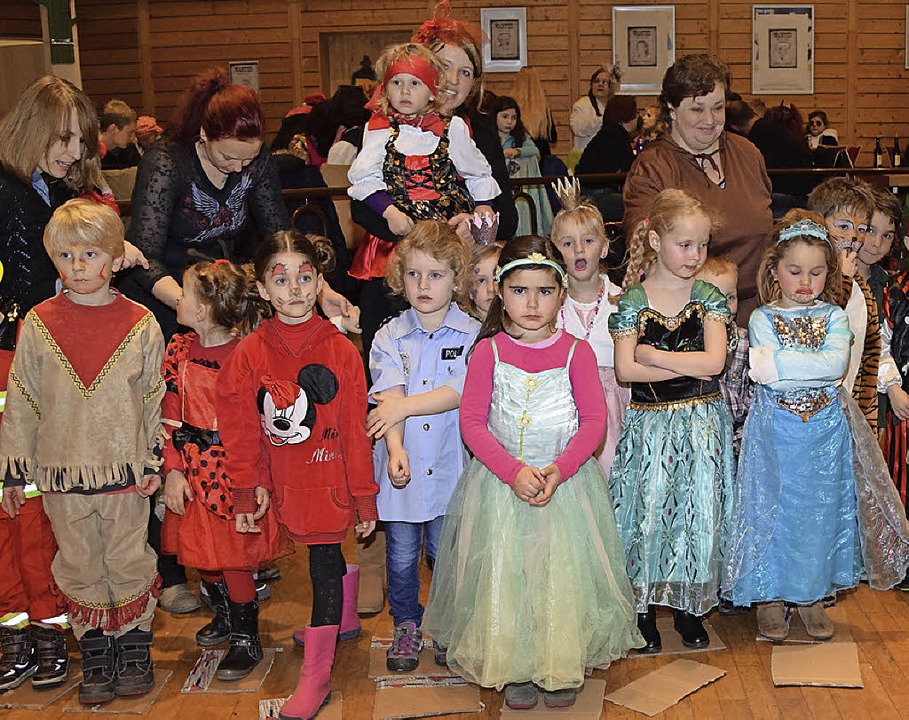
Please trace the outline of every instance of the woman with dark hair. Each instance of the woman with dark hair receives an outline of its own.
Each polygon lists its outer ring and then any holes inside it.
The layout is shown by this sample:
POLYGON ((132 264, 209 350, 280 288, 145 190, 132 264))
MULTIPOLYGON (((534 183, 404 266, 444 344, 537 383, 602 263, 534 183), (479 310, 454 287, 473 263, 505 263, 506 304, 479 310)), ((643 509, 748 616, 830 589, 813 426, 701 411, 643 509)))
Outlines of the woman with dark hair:
POLYGON ((654 197, 665 188, 683 188, 718 213, 720 226, 712 236, 709 251, 711 255, 727 257, 739 266, 739 303, 738 322, 745 325, 757 302, 756 274, 761 253, 772 225, 770 182, 761 153, 743 137, 724 131, 726 99, 730 78, 726 64, 708 55, 687 55, 678 59, 665 73, 660 98, 661 111, 668 124, 668 131, 644 148, 637 157, 627 177, 623 194, 625 209, 624 221, 626 232, 630 234, 649 213, 654 197))
POLYGON ((262 142, 265 122, 258 96, 251 88, 230 84, 222 70, 211 70, 197 77, 185 93, 168 134, 145 153, 140 164, 133 196, 133 214, 127 237, 149 257, 150 269, 133 271, 121 284, 126 293, 152 310, 167 339, 177 331, 176 306, 182 294, 179 281, 187 267, 202 259, 242 260, 250 256, 260 238, 291 225, 283 201, 277 171, 268 148, 262 142))
POLYGON ((590 79, 590 86, 587 94, 574 103, 571 110, 570 125, 574 136, 573 151, 581 153, 603 125, 603 113, 610 100, 614 96, 620 85, 621 75, 619 69, 615 66, 606 67, 601 65, 595 70, 590 79))

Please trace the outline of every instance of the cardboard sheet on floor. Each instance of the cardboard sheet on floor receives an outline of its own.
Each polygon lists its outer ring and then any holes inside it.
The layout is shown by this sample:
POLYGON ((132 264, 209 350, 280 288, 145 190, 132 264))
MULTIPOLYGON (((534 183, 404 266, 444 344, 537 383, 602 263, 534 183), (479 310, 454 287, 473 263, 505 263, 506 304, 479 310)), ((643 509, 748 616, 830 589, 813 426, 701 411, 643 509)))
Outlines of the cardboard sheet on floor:
MULTIPOLYGON (((674 628, 673 618, 671 614, 665 615, 658 615, 657 622, 657 627, 661 637, 662 651, 656 656, 678 655, 711 652, 726 649, 726 647, 711 625, 707 620, 703 620, 703 626, 707 633, 710 641, 706 647, 700 648, 689 648, 684 645, 679 634, 674 628)), ((651 658, 656 655, 641 654, 633 650, 629 652, 628 658, 651 658)))
POLYGON ((391 681, 378 681, 374 703, 373 720, 389 720, 426 717, 462 713, 479 713, 485 708, 480 700, 479 688, 460 678, 452 677, 437 680, 414 678, 404 676, 391 681))
POLYGON ((417 679, 430 678, 445 679, 458 676, 447 668, 438 666, 435 662, 431 639, 424 638, 424 646, 419 657, 419 665, 413 672, 404 673, 389 671, 386 665, 386 652, 392 643, 391 639, 372 637, 369 658, 368 678, 375 680, 392 680, 413 678, 417 679))
POLYGON ((725 675, 725 671, 720 668, 685 659, 680 659, 642 677, 606 696, 606 700, 652 717, 665 710, 693 692, 725 675))
POLYGON ((227 650, 221 649, 207 650, 203 651, 188 676, 181 689, 181 693, 188 694, 221 693, 220 694, 257 692, 260 688, 271 669, 275 659, 276 648, 264 648, 262 660, 247 677, 240 680, 227 682, 219 680, 215 677, 217 667, 227 650))
POLYGON ((73 693, 67 700, 64 706, 64 713, 85 713, 89 712, 96 713, 141 715, 145 714, 156 701, 172 674, 171 670, 155 669, 154 674, 155 684, 150 692, 142 696, 122 698, 116 698, 108 703, 101 705, 90 706, 81 704, 78 699, 78 693, 73 693))
MULTIPOLYGON (((259 700, 259 720, 278 720, 280 711, 288 698, 274 698, 276 699, 259 700)), ((333 692, 329 702, 318 714, 319 720, 342 720, 342 694, 339 692, 333 692)))
POLYGON ((778 686, 799 685, 834 687, 862 688, 863 684, 858 660, 857 647, 854 642, 823 643, 775 645, 772 649, 772 658, 771 667, 774 684, 778 686))
MULTIPOLYGON (((829 640, 817 640, 808 635, 801 620, 795 612, 789 618, 790 628, 789 636, 783 643, 807 644, 828 643, 853 643, 853 638, 847 612, 841 604, 826 609, 827 615, 835 626, 835 635, 829 640)), ((768 640, 758 634, 757 639, 763 641, 768 640)))
POLYGON ((503 704, 500 716, 501 720, 558 720, 562 719, 571 720, 599 720, 603 711, 603 705, 606 688, 606 681, 597 679, 588 679, 581 690, 577 695, 575 704, 569 708, 551 709, 546 707, 541 693, 537 706, 530 710, 512 710, 503 704))
POLYGON ((71 669, 69 677, 66 682, 56 687, 41 690, 33 688, 30 681, 26 680, 21 686, 13 690, 0 693, 0 708, 21 709, 36 711, 43 710, 69 692, 81 682, 81 672, 71 669))

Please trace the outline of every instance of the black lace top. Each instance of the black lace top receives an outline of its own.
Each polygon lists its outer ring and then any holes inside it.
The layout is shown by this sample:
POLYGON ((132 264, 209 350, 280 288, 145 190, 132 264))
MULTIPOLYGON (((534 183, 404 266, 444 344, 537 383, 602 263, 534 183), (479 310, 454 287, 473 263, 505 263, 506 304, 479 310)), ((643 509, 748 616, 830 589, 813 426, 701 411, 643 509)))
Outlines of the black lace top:
POLYGON ((142 157, 132 198, 133 216, 126 237, 148 257, 150 267, 147 271, 140 268, 134 280, 148 292, 161 277, 169 274, 179 281, 185 268, 199 260, 223 258, 242 261, 251 257, 260 238, 291 226, 281 194, 281 187, 270 151, 264 144, 259 154, 242 172, 229 174, 224 188, 216 188, 206 176, 194 147, 186 149, 170 142, 159 142, 152 146, 142 157))
POLYGON ((29 183, 24 183, 0 164, 0 260, 3 266, 3 276, 0 280, 0 308, 7 308, 11 302, 18 303, 21 318, 35 305, 53 296, 58 275, 43 246, 43 232, 54 210, 68 200, 76 196, 76 192, 64 183, 45 176, 50 192, 50 206, 29 183))

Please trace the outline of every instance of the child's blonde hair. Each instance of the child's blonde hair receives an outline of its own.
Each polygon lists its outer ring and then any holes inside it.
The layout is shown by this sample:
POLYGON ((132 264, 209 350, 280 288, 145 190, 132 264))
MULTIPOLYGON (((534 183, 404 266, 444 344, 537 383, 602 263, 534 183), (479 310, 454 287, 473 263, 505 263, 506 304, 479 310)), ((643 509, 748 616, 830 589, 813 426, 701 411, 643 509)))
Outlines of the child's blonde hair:
POLYGON ((521 110, 521 114, 524 126, 531 138, 548 138, 550 134, 550 127, 552 119, 545 92, 536 69, 532 67, 523 67, 518 72, 515 78, 512 96, 521 110))
POLYGON ((836 302, 841 290, 841 273, 839 267, 839 255, 830 240, 802 233, 779 241, 780 232, 802 221, 810 220, 824 228, 824 218, 818 213, 800 209, 792 209, 774 225, 769 238, 769 245, 766 249, 758 271, 757 282, 760 302, 765 305, 782 297, 778 281, 774 275, 780 261, 788 249, 797 244, 823 248, 827 267, 827 274, 824 288, 818 299, 827 302, 836 302))
POLYGON ((387 268, 386 282, 392 294, 401 296, 405 295, 404 284, 405 266, 409 254, 416 251, 423 252, 439 262, 446 263, 451 267, 454 277, 454 287, 453 298, 459 305, 464 306, 469 291, 468 286, 469 274, 472 267, 472 257, 471 250, 465 241, 447 223, 431 220, 425 220, 416 223, 414 227, 397 245, 393 256, 387 268))
POLYGON ((51 257, 71 246, 98 249, 116 259, 124 255, 124 231, 121 218, 107 205, 86 199, 76 198, 66 202, 54 212, 44 231, 43 242, 46 251, 51 257))
POLYGON ((807 206, 810 211, 820 214, 825 220, 837 212, 846 212, 856 215, 867 216, 869 222, 874 209, 874 202, 871 191, 871 186, 863 180, 849 176, 828 178, 813 189, 808 198, 807 206))
POLYGON ((419 115, 440 111, 444 101, 439 90, 444 74, 444 66, 438 58, 424 46, 414 43, 405 43, 386 48, 376 62, 375 67, 376 74, 380 81, 380 92, 370 105, 388 117, 391 106, 386 93, 387 82, 396 74, 407 71, 401 69, 391 73, 391 69, 398 61, 406 61, 411 57, 428 64, 435 75, 435 82, 426 83, 432 94, 432 99, 427 107, 420 110, 419 115))
POLYGON ((698 276, 707 275, 715 277, 721 277, 727 275, 731 275, 738 278, 738 266, 732 261, 724 257, 708 257, 704 264, 698 272, 698 276))
POLYGON ((255 273, 252 265, 237 266, 225 259, 220 259, 213 262, 205 261, 194 264, 185 271, 183 278, 184 289, 191 279, 194 283, 199 302, 210 309, 212 321, 218 325, 235 331, 240 336, 245 335, 254 330, 262 316, 262 305, 258 293, 253 293, 250 289, 255 283, 255 273))
POLYGON ((682 217, 698 214, 710 219, 711 237, 719 225, 716 213, 696 197, 683 190, 670 188, 662 191, 656 197, 651 207, 650 216, 639 223, 628 244, 629 260, 622 286, 624 290, 642 281, 656 258, 656 251, 652 248, 649 238, 650 231, 654 232, 660 237, 672 231, 677 220, 682 217))

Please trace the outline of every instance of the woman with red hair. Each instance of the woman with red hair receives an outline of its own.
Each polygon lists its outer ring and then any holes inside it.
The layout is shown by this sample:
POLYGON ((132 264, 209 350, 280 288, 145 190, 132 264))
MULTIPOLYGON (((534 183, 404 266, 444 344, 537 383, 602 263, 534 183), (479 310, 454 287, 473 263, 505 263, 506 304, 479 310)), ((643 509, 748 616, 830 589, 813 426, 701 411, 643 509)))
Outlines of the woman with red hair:
POLYGON ((179 281, 187 267, 201 260, 229 259, 241 261, 251 256, 260 238, 291 226, 281 194, 281 187, 270 150, 261 142, 266 125, 257 93, 249 87, 230 84, 222 70, 211 70, 197 77, 185 93, 169 132, 146 152, 140 164, 133 199, 133 215, 127 238, 144 251, 151 267, 132 272, 120 283, 126 294, 150 308, 168 339, 177 331, 176 306, 182 295, 179 281))

